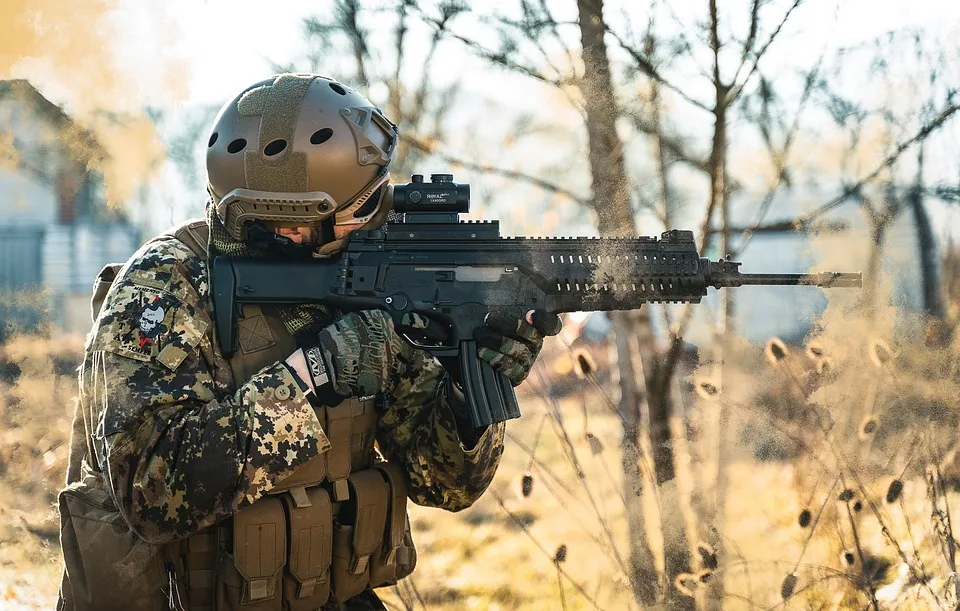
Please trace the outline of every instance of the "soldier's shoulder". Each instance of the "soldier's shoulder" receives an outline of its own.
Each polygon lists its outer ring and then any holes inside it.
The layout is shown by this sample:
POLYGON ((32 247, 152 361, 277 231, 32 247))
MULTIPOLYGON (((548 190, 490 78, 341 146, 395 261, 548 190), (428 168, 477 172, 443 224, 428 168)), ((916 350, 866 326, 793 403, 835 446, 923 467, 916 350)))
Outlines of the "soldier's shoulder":
POLYGON ((89 340, 91 349, 110 352, 139 361, 156 361, 173 370, 194 350, 211 324, 208 308, 209 284, 205 261, 179 240, 168 236, 162 236, 146 243, 129 259, 110 288, 89 340))
POLYGON ((149 241, 133 254, 120 271, 114 284, 134 285, 182 295, 191 292, 204 296, 207 292, 208 282, 206 261, 179 240, 171 236, 162 235, 149 241))

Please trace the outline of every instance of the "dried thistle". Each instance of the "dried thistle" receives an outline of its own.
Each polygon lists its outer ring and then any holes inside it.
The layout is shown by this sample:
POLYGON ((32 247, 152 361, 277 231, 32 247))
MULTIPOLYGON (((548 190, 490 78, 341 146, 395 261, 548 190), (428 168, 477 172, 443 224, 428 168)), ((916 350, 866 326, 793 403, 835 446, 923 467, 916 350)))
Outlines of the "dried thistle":
POLYGON ((576 349, 573 354, 574 370, 577 376, 581 378, 586 378, 593 374, 597 369, 596 363, 591 354, 586 349, 576 349))
POLYGON ((805 528, 809 526, 812 520, 812 515, 811 510, 805 509, 799 514, 798 523, 801 528, 805 528))
POLYGON ((598 455, 602 453, 604 449, 602 442, 593 433, 587 432, 585 436, 591 451, 594 456, 598 455))
POLYGON ((868 355, 872 363, 878 368, 882 368, 892 360, 893 356, 893 351, 887 343, 878 338, 873 338, 868 348, 868 355))
POLYGON ((697 545, 697 550, 701 558, 703 566, 707 569, 714 570, 718 568, 718 561, 716 553, 712 547, 708 543, 700 541, 697 545))
POLYGON ((818 342, 813 341, 808 344, 805 349, 805 353, 809 359, 816 362, 824 358, 825 356, 825 351, 822 345, 818 342))
POLYGON ((567 546, 564 544, 562 544, 557 547, 553 560, 554 564, 558 565, 566 561, 567 555, 567 546))
POLYGON ((816 373, 822 375, 827 373, 831 371, 833 366, 831 359, 827 357, 823 357, 815 361, 814 365, 816 373))
POLYGON ((521 492, 523 497, 528 497, 531 495, 534 482, 534 479, 531 473, 528 472, 523 475, 521 479, 521 492))
POLYGON ((847 502, 853 499, 854 493, 850 488, 844 490, 838 495, 838 500, 842 502, 847 502))
POLYGON ((903 482, 899 479, 894 479, 889 486, 886 495, 886 503, 895 503, 900 497, 903 490, 903 482))
POLYGON ((695 597, 695 591, 699 583, 697 575, 689 573, 680 573, 675 576, 674 584, 675 588, 681 593, 692 598, 695 597))
POLYGON ((858 431, 858 435, 863 441, 869 438, 874 434, 878 427, 878 421, 872 414, 865 417, 860 423, 858 431))
POLYGON ((789 573, 784 579, 781 585, 781 590, 780 590, 782 599, 786 600, 792 596, 798 582, 798 577, 796 573, 789 573))
POLYGON ((694 385, 696 393, 703 399, 710 400, 716 397, 720 391, 719 387, 711 380, 704 378, 695 378, 694 385))
POLYGON ((776 366, 789 355, 789 351, 783 341, 777 337, 771 337, 767 342, 765 346, 764 353, 767 360, 770 364, 776 366))
POLYGON ((853 550, 844 550, 841 554, 841 564, 846 567, 851 567, 855 565, 856 561, 856 556, 853 550))

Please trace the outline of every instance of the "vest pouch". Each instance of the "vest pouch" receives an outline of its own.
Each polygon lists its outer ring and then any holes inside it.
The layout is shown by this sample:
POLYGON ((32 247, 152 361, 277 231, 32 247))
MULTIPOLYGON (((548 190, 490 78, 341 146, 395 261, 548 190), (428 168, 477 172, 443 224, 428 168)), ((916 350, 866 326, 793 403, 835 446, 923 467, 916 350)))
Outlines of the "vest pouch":
POLYGON ((177 554, 173 550, 177 544, 169 544, 166 549, 143 540, 130 530, 108 491, 99 486, 95 475, 89 474, 80 481, 67 486, 58 495, 61 545, 66 573, 61 593, 63 608, 78 611, 151 611, 169 608, 172 596, 181 609, 186 609, 184 573, 177 554), (172 552, 168 561, 163 553, 168 551, 172 552))
POLYGON ((329 598, 331 586, 330 570, 332 554, 333 507, 326 489, 316 487, 306 490, 295 490, 283 497, 289 528, 289 551, 286 573, 283 580, 284 611, 313 611, 320 608, 329 598))
POLYGON ((111 263, 103 267, 95 279, 93 284, 91 302, 91 311, 92 321, 96 322, 106 297, 119 272, 123 268, 124 263, 111 263))
POLYGON ((267 496, 236 512, 233 517, 233 530, 232 553, 222 550, 218 565, 216 588, 216 607, 218 611, 281 611, 281 579, 287 553, 286 526, 283 506, 280 498, 267 496))
POLYGON ((417 553, 412 534, 409 516, 407 516, 403 541, 397 552, 397 572, 395 578, 398 581, 410 575, 415 569, 417 562, 417 553))
POLYGON ((394 584, 402 576, 398 577, 398 555, 407 555, 400 551, 404 546, 407 522, 406 504, 407 500, 407 488, 405 476, 399 467, 392 463, 383 462, 376 465, 375 469, 380 472, 388 486, 389 492, 388 512, 382 546, 378 548, 371 559, 370 586, 375 587, 394 584))
POLYGON ((332 586, 334 598, 342 603, 370 587, 370 561, 374 553, 382 546, 388 509, 388 488, 380 472, 373 468, 350 475, 348 482, 350 495, 348 500, 342 504, 333 528, 332 586))
POLYGON ((357 401, 353 406, 353 418, 350 437, 351 471, 357 471, 365 470, 373 466, 375 453, 374 448, 378 411, 373 400, 357 401))

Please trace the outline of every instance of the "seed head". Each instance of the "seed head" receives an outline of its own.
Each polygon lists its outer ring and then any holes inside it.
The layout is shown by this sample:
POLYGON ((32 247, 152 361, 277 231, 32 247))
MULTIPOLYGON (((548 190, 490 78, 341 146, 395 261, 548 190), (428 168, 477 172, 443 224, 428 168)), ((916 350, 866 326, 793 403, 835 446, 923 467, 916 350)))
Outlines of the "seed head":
POLYGON ((853 499, 855 493, 850 489, 845 489, 838 495, 838 500, 842 502, 847 502, 853 499))
POLYGON ((689 573, 680 573, 676 575, 674 583, 675 588, 681 593, 690 597, 695 597, 695 591, 699 582, 697 575, 689 573))
POLYGON ((805 528, 809 526, 812 520, 812 514, 810 510, 804 509, 799 513, 798 523, 801 528, 805 528))
POLYGON ((718 561, 716 553, 712 547, 707 542, 699 542, 697 545, 697 550, 701 558, 703 566, 707 569, 714 570, 718 568, 718 561))
POLYGON ((903 482, 899 479, 895 479, 890 484, 886 496, 887 503, 895 503, 900 497, 903 490, 903 482))
POLYGON ((817 361, 825 357, 825 351, 823 347, 819 342, 815 341, 808 343, 805 349, 805 354, 813 361, 817 361))
POLYGON ((888 364, 893 359, 893 352, 888 344, 879 338, 873 338, 868 349, 868 354, 871 361, 877 368, 882 368, 888 364))
POLYGON ((567 546, 564 544, 560 544, 557 548, 554 555, 553 562, 558 565, 566 561, 567 555, 567 546))
POLYGON ((593 433, 587 432, 585 436, 588 443, 590 447, 592 455, 596 456, 602 453, 604 449, 602 442, 593 433))
POLYGON ((816 360, 814 365, 816 373, 823 375, 831 371, 833 367, 832 360, 828 357, 824 357, 816 360))
POLYGON ((798 577, 796 573, 789 573, 784 579, 781 585, 781 595, 784 600, 786 600, 792 596, 798 582, 798 577))
POLYGON ((532 492, 534 481, 533 475, 529 473, 525 473, 521 479, 521 492, 523 497, 529 497, 532 492))
POLYGON ((872 415, 868 415, 860 423, 858 434, 861 439, 867 439, 873 435, 878 426, 878 420, 872 415))
POLYGON ((715 398, 719 394, 720 390, 718 386, 711 380, 704 378, 696 378, 694 382, 696 393, 702 398, 708 400, 715 398))
POLYGON ((590 353, 584 349, 576 349, 573 354, 574 366, 574 370, 577 376, 581 378, 586 378, 593 374, 597 369, 596 363, 590 353))
POLYGON ((783 360, 789 355, 789 351, 783 341, 777 337, 771 337, 766 344, 764 352, 766 358, 771 365, 776 365, 783 360))

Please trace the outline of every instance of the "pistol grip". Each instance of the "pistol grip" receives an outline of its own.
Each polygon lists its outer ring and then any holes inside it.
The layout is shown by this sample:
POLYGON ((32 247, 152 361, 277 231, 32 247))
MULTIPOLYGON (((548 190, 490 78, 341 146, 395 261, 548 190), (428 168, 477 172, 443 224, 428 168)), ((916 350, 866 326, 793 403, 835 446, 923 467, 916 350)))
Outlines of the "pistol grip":
POLYGON ((520 417, 520 412, 514 389, 508 378, 494 370, 487 362, 480 360, 477 354, 477 346, 475 340, 465 340, 460 343, 460 365, 461 381, 472 424, 476 427, 486 426, 490 424, 520 417))

